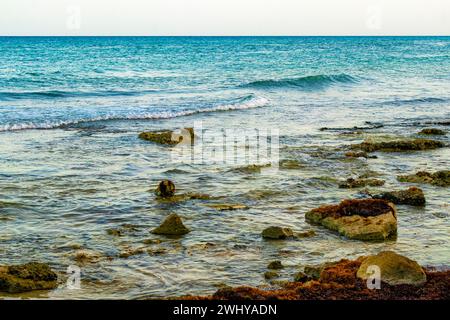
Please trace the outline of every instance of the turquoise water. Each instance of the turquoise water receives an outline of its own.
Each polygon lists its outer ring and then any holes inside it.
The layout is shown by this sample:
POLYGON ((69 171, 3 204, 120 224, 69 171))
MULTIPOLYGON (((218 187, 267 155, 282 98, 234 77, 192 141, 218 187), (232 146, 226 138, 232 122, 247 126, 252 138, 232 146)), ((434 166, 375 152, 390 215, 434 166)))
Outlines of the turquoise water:
MULTIPOLYGON (((146 38, 134 37, 42 38, 0 38, 0 264, 11 264, 37 260, 48 262, 63 275, 68 265, 79 264, 82 268, 82 290, 59 289, 41 296, 76 298, 137 298, 212 293, 221 285, 267 285, 262 275, 269 260, 280 259, 288 266, 282 275, 287 279, 304 265, 391 249, 399 251, 427 265, 449 266, 449 189, 423 185, 428 200, 425 208, 399 207, 399 235, 397 241, 377 244, 350 241, 304 222, 304 212, 320 205, 358 196, 358 190, 338 189, 337 180, 377 171, 387 183, 370 191, 406 188, 409 184, 397 182, 396 175, 423 170, 435 171, 449 168, 450 149, 401 154, 378 154, 378 159, 345 159, 343 147, 367 138, 415 137, 420 128, 431 126, 448 130, 448 126, 430 124, 450 121, 450 37, 389 38, 343 37, 146 38), (208 130, 267 128, 279 129, 280 160, 296 160, 299 165, 295 169, 281 168, 274 176, 236 170, 236 165, 203 163, 180 164, 172 162, 170 149, 139 140, 137 134, 145 130, 191 127, 198 121, 208 130), (193 200, 176 203, 160 203, 150 191, 160 179, 173 179, 181 192, 199 192, 222 198, 216 200, 193 200), (177 212, 193 231, 180 239, 165 239, 148 233, 170 212, 177 212), (284 225, 299 231, 314 229, 318 236, 299 241, 263 242, 259 233, 269 225, 284 225), (384 125, 363 134, 342 135, 340 131, 319 131, 321 127, 366 127, 374 124, 384 125), (206 205, 217 202, 244 203, 249 210, 217 212, 206 205), (73 259, 80 247, 99 257, 92 262, 80 264, 73 259), (119 255, 130 249, 166 249, 163 254, 140 254, 124 258, 119 255), (108 228, 119 228, 125 223, 136 227, 119 238, 106 234, 108 228), (146 245, 145 239, 163 239, 161 244, 146 245)), ((448 135, 433 138, 448 142, 448 135)))

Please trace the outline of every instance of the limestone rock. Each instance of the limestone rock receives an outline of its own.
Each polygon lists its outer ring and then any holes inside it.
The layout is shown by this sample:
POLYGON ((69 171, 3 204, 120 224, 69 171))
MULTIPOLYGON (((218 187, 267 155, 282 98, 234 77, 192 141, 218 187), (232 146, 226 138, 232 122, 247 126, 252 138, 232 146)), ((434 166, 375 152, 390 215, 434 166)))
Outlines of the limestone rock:
POLYGON ((379 142, 374 142, 366 141, 360 144, 353 145, 351 148, 360 149, 366 152, 371 152, 378 151, 389 152, 412 151, 435 149, 445 147, 444 143, 440 141, 431 140, 427 139, 414 139, 410 140, 399 140, 379 142))
POLYGON ((386 240, 396 235, 397 228, 396 211, 394 205, 384 200, 376 199, 363 199, 359 200, 343 200, 340 204, 324 206, 314 209, 306 213, 305 218, 308 222, 318 224, 335 231, 344 236, 351 239, 362 240, 386 240))
POLYGON ((425 196, 423 192, 420 188, 410 187, 409 189, 405 190, 386 192, 373 196, 373 198, 386 200, 395 204, 406 205, 418 206, 422 206, 426 204, 425 196))
POLYGON ((155 234, 170 235, 183 235, 189 233, 190 231, 189 229, 185 227, 180 217, 176 214, 170 214, 163 222, 160 226, 152 230, 151 233, 155 234))
POLYGON ((402 182, 419 183, 424 183, 439 186, 445 187, 450 186, 450 170, 441 170, 443 171, 438 171, 434 173, 424 171, 420 171, 415 174, 398 176, 397 179, 402 182))
POLYGON ((380 186, 384 185, 385 181, 378 179, 373 178, 363 179, 358 179, 350 178, 343 182, 339 183, 339 188, 357 188, 369 186, 375 187, 376 186, 380 186))
POLYGON ((17 293, 38 290, 49 290, 57 287, 57 274, 46 264, 35 262, 31 262, 23 265, 7 266, 0 267, 0 291, 12 293, 17 293))
POLYGON ((289 228, 285 228, 276 226, 272 226, 263 230, 262 235, 263 238, 270 239, 284 239, 289 238, 294 236, 294 235, 293 231, 289 228))
POLYGON ((362 263, 357 272, 357 277, 366 280, 370 274, 366 273, 369 266, 377 266, 380 268, 382 281, 391 285, 399 285, 403 284, 414 285, 420 285, 426 283, 426 274, 420 265, 416 262, 408 258, 391 251, 384 251, 373 256, 369 256, 363 259, 362 263))

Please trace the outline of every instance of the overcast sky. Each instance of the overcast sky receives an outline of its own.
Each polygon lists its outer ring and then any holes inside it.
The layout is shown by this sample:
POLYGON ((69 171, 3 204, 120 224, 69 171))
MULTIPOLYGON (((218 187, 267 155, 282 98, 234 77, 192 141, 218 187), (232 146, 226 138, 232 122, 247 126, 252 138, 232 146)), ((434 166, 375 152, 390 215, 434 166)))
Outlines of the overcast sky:
POLYGON ((450 0, 0 0, 0 35, 450 35, 450 0))

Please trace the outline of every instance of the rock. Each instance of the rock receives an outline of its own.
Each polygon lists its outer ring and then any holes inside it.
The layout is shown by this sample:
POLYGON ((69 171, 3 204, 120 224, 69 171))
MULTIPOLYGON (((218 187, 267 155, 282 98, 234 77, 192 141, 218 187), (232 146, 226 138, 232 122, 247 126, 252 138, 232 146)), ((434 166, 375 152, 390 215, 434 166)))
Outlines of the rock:
POLYGON ((124 251, 119 254, 119 258, 125 258, 125 259, 131 256, 137 255, 145 253, 145 252, 144 248, 130 248, 124 251))
POLYGON ((446 170, 438 171, 434 173, 423 171, 418 172, 415 174, 398 176, 397 179, 402 182, 419 183, 425 183, 443 187, 450 186, 450 171, 446 170))
POLYGON ((178 134, 173 131, 169 130, 157 131, 144 132, 140 133, 138 137, 141 139, 164 145, 175 145, 180 143, 185 142, 190 139, 190 142, 193 143, 195 137, 193 128, 185 128, 181 130, 181 134, 178 134))
POLYGON ((316 234, 314 230, 307 230, 309 231, 301 232, 297 232, 293 235, 295 235, 295 237, 300 238, 307 238, 315 236, 316 234))
POLYGON ((87 249, 79 249, 81 250, 76 250, 73 259, 80 264, 96 263, 97 262, 102 258, 101 254, 95 251, 87 249))
POLYGON ((267 228, 262 232, 262 237, 268 239, 284 239, 289 238, 294 236, 293 231, 289 228, 278 227, 276 226, 272 226, 267 228))
POLYGON ((248 209, 248 207, 244 205, 240 204, 212 204, 207 206, 210 207, 220 211, 233 210, 237 210, 248 209))
POLYGON ((419 206, 423 206, 426 202, 424 194, 422 190, 416 187, 410 187, 409 189, 405 190, 386 192, 373 196, 374 199, 381 199, 386 200, 395 204, 406 205, 419 206))
POLYGON ((152 230, 151 233, 157 234, 168 235, 183 235, 189 233, 190 231, 189 229, 185 227, 180 217, 176 214, 170 214, 163 222, 160 226, 152 230))
POLYGON ((264 273, 264 278, 270 280, 268 279, 272 279, 280 276, 279 275, 277 272, 273 271, 268 271, 264 273))
POLYGON ((426 135, 444 135, 446 134, 445 131, 435 128, 425 128, 419 132, 419 134, 426 135))
POLYGON ((371 152, 378 151, 389 152, 412 151, 435 149, 445 147, 444 143, 440 141, 431 140, 427 139, 414 139, 412 140, 399 140, 380 142, 372 142, 366 141, 360 144, 352 145, 352 148, 356 149, 360 149, 366 152, 371 152))
POLYGON ((117 236, 122 236, 122 234, 121 230, 117 229, 107 229, 106 231, 108 235, 117 236))
POLYGON ((313 266, 305 266, 304 269, 303 273, 310 279, 318 280, 320 277, 321 272, 325 269, 323 268, 330 266, 334 264, 335 263, 329 262, 327 262, 322 264, 313 266))
POLYGON ((382 281, 391 285, 401 285, 405 284, 410 285, 420 285, 426 283, 426 275, 423 269, 417 262, 391 251, 384 251, 373 256, 369 256, 362 260, 362 263, 357 272, 357 277, 361 279, 366 280, 370 274, 366 273, 369 266, 377 266, 380 268, 382 281))
POLYGON ((250 174, 251 173, 259 173, 266 168, 272 167, 270 163, 267 164, 253 164, 239 167, 228 170, 231 172, 246 173, 250 174))
POLYGON ((380 186, 384 185, 385 181, 378 179, 373 178, 363 179, 359 179, 349 178, 344 182, 339 183, 339 188, 357 188, 369 186, 375 187, 376 186, 380 186))
POLYGON ((312 279, 312 278, 307 275, 303 272, 299 272, 294 275, 294 282, 306 282, 312 279))
POLYGON ((156 249, 148 249, 147 252, 150 256, 156 256, 161 255, 167 253, 167 250, 163 248, 158 248, 156 249))
POLYGON ((159 197, 168 198, 166 197, 171 197, 175 194, 176 188, 175 190, 175 185, 172 181, 168 180, 165 180, 161 181, 155 191, 155 194, 159 197))
POLYGON ((281 262, 280 260, 276 260, 271 262, 270 262, 267 267, 269 269, 280 269, 284 268, 284 267, 281 262))
POLYGON ((17 293, 38 290, 46 290, 55 289, 57 286, 57 274, 46 264, 35 262, 25 264, 12 266, 4 266, 0 267, 0 292, 17 293))
POLYGON ((323 206, 312 210, 306 213, 305 218, 308 222, 318 224, 335 231, 344 236, 351 239, 362 240, 386 240, 396 235, 397 227, 396 210, 394 205, 384 200, 376 199, 361 199, 359 200, 344 200, 338 205, 333 205, 323 206))
POLYGON ((350 152, 346 152, 345 155, 346 157, 355 158, 360 158, 360 157, 364 158, 368 158, 370 156, 364 151, 348 151, 350 152))
POLYGON ((293 169, 299 169, 304 167, 298 160, 284 159, 279 162, 279 167, 282 169, 288 169, 286 170, 293 169))

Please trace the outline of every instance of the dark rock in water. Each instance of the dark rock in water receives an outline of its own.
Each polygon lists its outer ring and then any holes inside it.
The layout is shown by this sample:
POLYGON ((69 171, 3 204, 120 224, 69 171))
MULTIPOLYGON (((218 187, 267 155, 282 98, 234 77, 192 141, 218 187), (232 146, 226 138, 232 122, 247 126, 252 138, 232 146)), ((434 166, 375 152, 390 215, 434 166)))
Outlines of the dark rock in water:
POLYGON ((450 186, 450 171, 446 170, 441 170, 443 171, 438 171, 434 173, 423 171, 417 172, 416 174, 408 175, 402 175, 397 177, 398 180, 402 182, 417 183, 423 183, 430 184, 443 187, 450 186))
POLYGON ((164 197, 164 198, 173 196, 175 194, 176 188, 175 190, 175 185, 172 181, 168 180, 165 180, 161 181, 155 191, 155 194, 160 197, 164 197))
POLYGON ((220 211, 239 210, 245 210, 249 208, 245 205, 239 204, 211 204, 207 206, 210 207, 220 211))
POLYGON ((290 228, 286 228, 274 226, 264 229, 262 233, 262 237, 268 239, 284 239, 289 238, 294 236, 293 232, 290 228))
POLYGON ((191 145, 194 141, 194 137, 195 137, 193 128, 185 128, 181 130, 181 134, 178 134, 173 131, 169 130, 157 131, 144 132, 140 133, 138 137, 141 139, 164 145, 175 145, 181 143, 190 142, 187 140, 190 140, 191 145))
POLYGON ((386 192, 373 196, 374 199, 381 199, 386 200, 395 204, 407 205, 418 206, 422 206, 426 204, 425 196, 423 192, 420 188, 414 187, 410 187, 409 189, 405 190, 386 192))
POLYGON ((383 128, 383 125, 381 124, 374 124, 370 126, 358 127, 358 126, 343 128, 335 128, 323 127, 318 130, 322 131, 338 131, 365 130, 372 130, 376 129, 383 128))
POLYGON ((293 169, 299 169, 304 167, 303 163, 302 165, 298 160, 286 159, 284 159, 279 161, 279 167, 282 169, 288 169, 286 170, 293 169))
POLYGON ((310 280, 312 280, 312 278, 308 276, 308 275, 303 272, 299 272, 294 275, 294 282, 306 282, 310 280))
POLYGON ((117 236, 122 236, 122 231, 118 229, 107 229, 106 231, 108 235, 117 236))
POLYGON ((357 272, 357 277, 366 280, 371 273, 366 270, 371 266, 379 266, 381 273, 381 281, 382 281, 391 285, 423 285, 427 280, 425 272, 418 263, 408 258, 391 251, 384 251, 373 256, 369 256, 363 259, 362 263, 357 272))
POLYGON ((284 268, 284 267, 281 262, 280 260, 276 260, 271 262, 270 262, 267 267, 269 269, 280 269, 284 268))
POLYGON ((434 128, 425 128, 419 132, 419 134, 426 135, 445 135, 446 133, 446 132, 440 129, 434 128))
POLYGON ((51 270, 51 268, 46 264, 34 262, 23 264, 24 265, 6 266, 0 267, 0 291, 11 293, 17 293, 38 290, 46 290, 55 289, 57 286, 57 274, 51 270))
POLYGON ((268 280, 271 279, 278 277, 279 277, 279 274, 277 272, 273 271, 268 271, 264 273, 264 278, 268 280))
POLYGON ((307 238, 315 236, 316 234, 314 230, 310 230, 302 232, 297 232, 293 235, 296 235, 294 236, 300 239, 301 238, 307 238))
POLYGON ((251 174, 252 173, 260 173, 265 169, 271 167, 271 164, 269 163, 267 164, 252 164, 244 166, 234 168, 229 170, 230 172, 243 173, 251 174))
POLYGON ((350 151, 345 153, 345 156, 351 158, 360 158, 360 157, 364 158, 368 158, 370 156, 364 151, 350 151))
POLYGON ((306 213, 305 218, 308 222, 318 224, 335 231, 344 236, 351 239, 362 240, 386 240, 396 235, 397 229, 396 209, 393 204, 381 199, 360 199, 356 200, 344 200, 338 205, 329 205, 320 207, 312 210, 306 213))
POLYGON ((358 179, 350 178, 343 182, 339 183, 339 188, 357 188, 369 186, 375 187, 376 186, 380 186, 384 185, 385 181, 378 179, 371 178, 369 179, 358 179))
POLYGON ((163 222, 160 226, 152 230, 151 233, 155 234, 170 235, 183 235, 189 233, 190 231, 189 229, 185 227, 180 217, 176 214, 170 214, 163 222))
POLYGON ((445 147, 445 144, 443 142, 439 141, 424 139, 415 139, 411 140, 399 140, 380 142, 370 142, 366 141, 360 144, 350 146, 355 149, 360 149, 366 152, 372 152, 377 151, 390 152, 413 151, 425 150, 441 148, 445 147))

